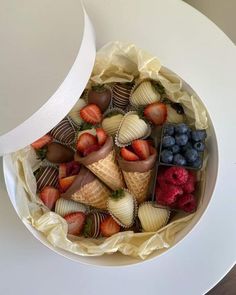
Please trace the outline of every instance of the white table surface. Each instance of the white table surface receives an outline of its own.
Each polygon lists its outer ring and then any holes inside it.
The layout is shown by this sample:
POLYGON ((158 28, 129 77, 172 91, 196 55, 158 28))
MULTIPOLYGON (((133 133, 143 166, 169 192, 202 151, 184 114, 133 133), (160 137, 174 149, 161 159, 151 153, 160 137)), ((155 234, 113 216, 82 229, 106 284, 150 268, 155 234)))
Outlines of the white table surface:
POLYGON ((200 97, 206 98, 205 102, 211 114, 219 138, 220 160, 220 167, 218 180, 213 199, 206 213, 194 231, 190 234, 191 238, 186 239, 171 251, 152 261, 124 268, 100 268, 83 265, 70 261, 54 253, 35 240, 18 218, 8 198, 3 182, 2 170, 0 174, 1 183, 0 190, 0 294, 31 294, 92 294, 160 294, 168 295, 175 294, 188 295, 203 294, 211 288, 228 272, 235 262, 236 252, 235 194, 236 190, 235 179, 236 172, 235 141, 235 121, 236 97, 235 93, 236 77, 235 73, 236 65, 236 49, 232 42, 212 23, 198 12, 180 0, 85 0, 85 4, 94 24, 97 34, 97 44, 100 46, 110 40, 118 40, 131 41, 157 55, 163 63, 184 78, 198 93, 200 97))

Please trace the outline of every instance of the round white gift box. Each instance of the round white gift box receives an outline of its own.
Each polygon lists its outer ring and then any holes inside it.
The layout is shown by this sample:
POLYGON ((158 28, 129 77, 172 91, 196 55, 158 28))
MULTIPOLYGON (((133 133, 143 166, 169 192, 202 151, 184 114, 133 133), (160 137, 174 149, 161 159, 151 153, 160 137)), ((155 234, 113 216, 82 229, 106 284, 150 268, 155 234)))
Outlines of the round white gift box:
MULTIPOLYGON (((75 59, 70 57, 71 66, 68 71, 68 66, 61 69, 64 76, 60 83, 54 83, 53 94, 43 101, 42 99, 37 103, 38 109, 32 111, 35 107, 31 108, 32 113, 26 112, 22 115, 21 121, 17 120, 12 123, 16 124, 10 128, 7 125, 4 130, 0 130, 0 155, 3 154, 3 166, 7 190, 11 201, 18 214, 17 206, 16 173, 13 167, 10 153, 19 149, 25 146, 49 131, 53 127, 66 115, 75 103, 85 87, 91 73, 95 55, 95 44, 92 27, 87 15, 80 5, 77 12, 80 13, 83 20, 83 30, 79 47, 77 43, 77 53, 75 59), (78 83, 78 77, 80 77, 80 83, 78 83), (20 141, 15 139, 20 137, 20 141)), ((213 124, 210 119, 210 115, 208 113, 209 125, 209 130, 208 145, 209 157, 206 176, 206 184, 203 201, 202 205, 192 220, 177 236, 175 241, 175 245, 185 238, 191 238, 191 231, 196 225, 206 210, 212 196, 217 177, 218 165, 218 156, 217 141, 214 130, 213 124)), ((42 234, 36 230, 32 225, 25 221, 23 221, 25 225, 34 236, 45 245, 54 251, 70 259, 80 262, 93 265, 107 265, 114 266, 135 264, 143 261, 116 253, 112 255, 104 255, 100 257, 82 257, 52 246, 42 234)), ((183 89, 187 91, 191 94, 197 95, 191 87, 185 82, 183 82, 183 89)), ((155 252, 147 258, 151 259, 157 256, 155 252)), ((173 247, 166 251, 173 251, 173 247)), ((8 112, 12 106, 9 104, 8 112)), ((28 102, 23 102, 26 107, 28 102)), ((7 119, 12 120, 12 115, 7 119)), ((7 107, 5 112, 7 115, 7 107)))

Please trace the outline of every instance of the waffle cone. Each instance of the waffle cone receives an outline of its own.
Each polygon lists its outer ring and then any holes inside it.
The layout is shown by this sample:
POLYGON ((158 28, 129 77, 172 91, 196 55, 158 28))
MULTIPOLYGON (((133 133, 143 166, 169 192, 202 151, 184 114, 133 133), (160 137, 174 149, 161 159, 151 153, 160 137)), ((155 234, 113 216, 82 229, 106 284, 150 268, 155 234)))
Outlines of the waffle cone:
POLYGON ((135 196, 138 203, 139 204, 147 200, 148 196, 150 181, 151 183, 152 174, 152 170, 149 170, 145 172, 128 172, 123 170, 122 172, 126 183, 127 187, 131 193, 135 196))
POLYGON ((87 184, 86 184, 80 188, 80 190, 75 193, 71 196, 71 199, 78 202, 101 209, 106 209, 107 207, 107 200, 111 193, 109 189, 102 183, 97 179, 95 179, 87 184))
POLYGON ((113 149, 106 157, 102 159, 87 166, 88 169, 92 172, 110 188, 113 190, 116 190, 120 188, 124 188, 126 186, 125 185, 122 174, 120 170, 116 161, 115 154, 115 150, 113 149))

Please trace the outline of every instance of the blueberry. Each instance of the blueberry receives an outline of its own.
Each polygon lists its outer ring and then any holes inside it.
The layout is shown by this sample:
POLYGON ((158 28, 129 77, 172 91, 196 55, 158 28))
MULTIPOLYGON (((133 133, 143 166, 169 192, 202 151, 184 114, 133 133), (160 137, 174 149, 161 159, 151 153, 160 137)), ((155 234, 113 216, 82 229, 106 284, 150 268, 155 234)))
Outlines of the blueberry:
POLYGON ((175 154, 179 153, 180 149, 179 145, 175 145, 177 144, 173 145, 170 149, 173 153, 174 154, 175 154))
POLYGON ((185 134, 179 134, 175 136, 175 141, 177 145, 182 146, 186 145, 188 141, 188 136, 185 134))
POLYGON ((165 135, 170 135, 170 136, 174 134, 174 126, 170 124, 168 124, 164 126, 163 133, 165 135))
POLYGON ((197 160, 198 156, 198 153, 195 149, 191 148, 193 149, 188 149, 185 153, 185 157, 188 162, 192 163, 197 160))
POLYGON ((179 123, 181 124, 177 124, 175 127, 175 132, 178 134, 184 134, 188 132, 189 128, 185 123, 179 123))
POLYGON ((197 131, 192 131, 192 139, 195 141, 204 141, 207 136, 206 131, 204 130, 195 130, 197 131))
POLYGON ((181 149, 182 152, 186 152, 188 149, 192 149, 192 144, 189 142, 187 142, 186 145, 182 146, 181 149))
POLYGON ((180 154, 176 154, 175 156, 174 154, 173 163, 177 165, 184 166, 186 165, 186 159, 180 154))
POLYGON ((198 156, 197 159, 190 165, 194 168, 201 168, 202 164, 202 159, 198 156))
POLYGON ((172 163, 173 157, 173 153, 170 151, 166 149, 164 149, 161 153, 161 160, 163 163, 167 163, 168 164, 172 163))
POLYGON ((174 137, 167 135, 165 135, 162 140, 162 146, 165 147, 170 147, 174 145, 175 144, 175 140, 174 137))
POLYGON ((205 144, 203 142, 199 141, 200 142, 196 142, 193 147, 199 152, 203 152, 205 148, 205 144))

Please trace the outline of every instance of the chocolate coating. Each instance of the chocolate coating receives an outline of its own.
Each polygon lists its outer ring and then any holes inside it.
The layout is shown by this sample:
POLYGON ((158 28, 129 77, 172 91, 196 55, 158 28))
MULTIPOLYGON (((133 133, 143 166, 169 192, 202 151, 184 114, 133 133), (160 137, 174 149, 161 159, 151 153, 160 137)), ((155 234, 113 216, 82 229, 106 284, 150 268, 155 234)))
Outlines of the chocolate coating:
POLYGON ((135 161, 127 161, 122 158, 119 158, 118 161, 119 165, 121 169, 127 172, 145 172, 153 168, 155 164, 157 156, 157 154, 156 150, 154 151, 156 152, 149 156, 149 158, 145 160, 135 161))
POLYGON ((52 163, 63 163, 72 161, 74 158, 74 151, 70 148, 63 145, 59 143, 54 142, 50 144, 47 147, 46 159, 52 163))
POLYGON ((65 144, 73 144, 75 141, 75 130, 71 123, 70 122, 66 116, 65 118, 56 125, 50 132, 51 135, 56 139, 61 142, 65 144))
POLYGON ((113 147, 113 141, 112 137, 108 137, 104 145, 97 151, 91 153, 85 157, 81 157, 77 152, 75 155, 75 161, 77 161, 86 166, 87 166, 104 158, 112 151, 113 147))
POLYGON ((39 192, 44 188, 47 186, 52 186, 56 188, 58 185, 58 169, 57 169, 53 167, 45 166, 46 167, 41 167, 35 177, 36 178, 37 188, 37 192, 39 192))
POLYGON ((66 199, 70 199, 74 193, 78 192, 83 186, 93 181, 96 177, 86 168, 82 166, 79 173, 75 179, 72 184, 64 194, 61 194, 61 197, 66 199))
POLYGON ((96 104, 101 110, 103 112, 107 109, 111 101, 111 93, 110 89, 106 88, 102 88, 101 90, 92 90, 94 89, 89 90, 88 95, 88 103, 91 104, 96 104))

